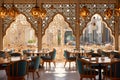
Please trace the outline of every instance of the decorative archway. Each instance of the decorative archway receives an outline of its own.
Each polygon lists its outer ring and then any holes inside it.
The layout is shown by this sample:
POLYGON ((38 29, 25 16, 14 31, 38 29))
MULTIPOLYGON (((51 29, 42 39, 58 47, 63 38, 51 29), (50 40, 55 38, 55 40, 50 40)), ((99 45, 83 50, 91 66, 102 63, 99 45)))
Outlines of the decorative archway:
MULTIPOLYGON (((53 19, 49 25, 46 29, 45 32, 45 34, 42 39, 43 43, 47 42, 50 43, 49 41, 45 41, 45 39, 44 39, 46 34, 51 34, 51 35, 50 39, 49 37, 50 41, 52 41, 51 38, 52 38, 52 34, 57 35, 58 35, 58 38, 59 40, 61 36, 62 38, 63 36, 62 43, 61 41, 57 40, 59 41, 57 43, 55 40, 55 44, 61 44, 59 42, 61 42, 62 45, 64 45, 64 37, 65 31, 72 31, 72 29, 65 20, 63 16, 60 14, 56 14, 53 19), (62 31, 61 32, 61 30, 62 30, 62 31), (64 35, 61 35, 62 34, 64 35)), ((50 44, 53 45, 53 42, 50 44)))
POLYGON ((27 20, 27 19, 23 14, 19 14, 16 18, 14 22, 13 21, 9 27, 8 29, 7 27, 6 34, 3 39, 4 44, 4 48, 13 48, 19 50, 24 49, 26 49, 31 48, 29 46, 33 47, 31 46, 38 46, 36 45, 37 43, 37 38, 35 32, 35 31, 31 26, 31 25, 27 20), (35 45, 30 45, 33 44, 35 45))
POLYGON ((57 59, 62 60, 63 60, 63 51, 67 48, 69 48, 65 46, 73 46, 67 43, 74 42, 76 41, 74 40, 73 42, 73 39, 71 39, 71 36, 73 36, 73 32, 70 37, 68 36, 71 34, 68 35, 67 33, 65 36, 66 31, 68 34, 68 31, 72 32, 72 30, 68 23, 65 21, 64 17, 60 14, 56 14, 51 22, 48 27, 47 29, 46 27, 45 34, 42 38, 42 48, 45 48, 43 49, 47 48, 52 49, 52 48, 56 48, 56 50, 58 54, 57 53, 57 58, 55 59, 59 60, 57 59), (69 41, 65 42, 66 38, 64 37, 67 37, 67 41, 69 37, 69 39, 69 41))
POLYGON ((107 23, 103 21, 102 17, 98 14, 94 14, 91 18, 91 19, 87 24, 85 28, 84 27, 83 32, 81 36, 81 43, 85 43, 81 45, 94 45, 92 44, 97 45, 104 45, 109 44, 113 46, 115 39, 114 41, 114 36, 113 36, 111 28, 107 26, 109 25, 105 24, 107 23))

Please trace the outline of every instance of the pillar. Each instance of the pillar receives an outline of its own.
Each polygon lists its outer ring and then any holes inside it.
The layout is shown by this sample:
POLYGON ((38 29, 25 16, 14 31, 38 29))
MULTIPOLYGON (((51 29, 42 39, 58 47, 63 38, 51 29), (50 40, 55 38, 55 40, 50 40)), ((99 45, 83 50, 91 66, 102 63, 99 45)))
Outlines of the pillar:
POLYGON ((37 35, 38 33, 37 37, 38 35, 38 50, 39 52, 42 48, 42 19, 38 19, 38 30, 37 35))
POLYGON ((76 21, 77 19, 75 30, 76 43, 76 49, 79 50, 80 44, 80 33, 79 20, 79 3, 77 3, 76 12, 76 21))
POLYGON ((3 50, 3 33, 2 32, 3 28, 3 24, 2 23, 3 19, 0 19, 0 50, 3 50))

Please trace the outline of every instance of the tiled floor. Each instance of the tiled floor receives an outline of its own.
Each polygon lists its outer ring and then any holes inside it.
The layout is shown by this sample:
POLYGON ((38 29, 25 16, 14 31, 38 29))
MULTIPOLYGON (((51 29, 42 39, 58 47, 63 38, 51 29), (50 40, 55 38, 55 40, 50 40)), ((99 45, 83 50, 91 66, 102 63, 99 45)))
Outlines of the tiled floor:
MULTIPOLYGON (((35 73, 35 80, 79 80, 79 75, 77 71, 76 70, 75 66, 72 65, 72 66, 70 69, 67 64, 65 68, 64 67, 64 63, 62 62, 58 62, 60 63, 56 63, 56 67, 55 68, 53 64, 51 64, 51 67, 47 66, 46 68, 46 63, 43 68, 41 68, 39 72, 40 76, 40 77, 39 79, 35 73)), ((6 73, 4 70, 0 70, 0 80, 7 80, 6 73)), ((25 80, 32 80, 32 73, 30 73, 29 76, 29 78, 25 80)))
MULTIPOLYGON (((51 67, 47 66, 46 68, 46 63, 43 68, 41 68, 39 72, 40 76, 40 77, 39 79, 35 73, 35 80, 79 80, 80 79, 79 74, 76 69, 75 64, 76 63, 72 63, 71 67, 70 69, 67 62, 67 64, 65 68, 64 67, 64 63, 62 62, 58 62, 57 64, 56 62, 56 66, 55 68, 53 64, 51 64, 51 67)), ((4 70, 0 70, 0 80, 7 80, 6 74, 4 70)), ((32 78, 32 73, 30 73, 29 76, 29 78, 27 79, 27 76, 26 79, 27 80, 34 80, 32 78)), ((91 80, 89 79, 82 79, 85 80, 91 80)))

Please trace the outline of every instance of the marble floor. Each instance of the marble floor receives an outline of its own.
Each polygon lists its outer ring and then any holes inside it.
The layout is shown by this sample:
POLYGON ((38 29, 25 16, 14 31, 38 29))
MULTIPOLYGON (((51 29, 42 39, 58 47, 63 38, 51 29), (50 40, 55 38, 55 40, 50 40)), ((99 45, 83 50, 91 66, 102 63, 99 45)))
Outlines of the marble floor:
MULTIPOLYGON (((35 80, 79 80, 79 75, 77 71, 76 72, 76 68, 75 65, 72 65, 70 69, 67 64, 65 68, 64 65, 64 63, 62 62, 58 62, 57 64, 56 62, 56 67, 54 67, 54 66, 51 62, 51 66, 50 68, 48 64, 47 67, 45 63, 43 68, 40 68, 39 72, 40 76, 40 77, 39 79, 35 73, 35 80)), ((0 70, 0 80, 7 80, 6 73, 4 70, 0 70)), ((28 80, 32 80, 32 73, 29 73, 29 78, 27 79, 27 75, 26 77, 26 80, 28 80)), ((72 64, 74 64, 73 62, 72 64)))
MULTIPOLYGON (((64 65, 64 63, 62 62, 58 62, 57 61, 56 66, 55 68, 53 64, 52 63, 50 68, 48 65, 47 67, 45 63, 43 68, 40 68, 39 72, 40 76, 40 77, 39 79, 35 73, 35 79, 34 80, 75 80, 80 80, 79 74, 76 69, 75 64, 76 63, 72 63, 71 67, 69 69, 68 62, 65 68, 64 65)), ((0 80, 7 80, 6 73, 4 70, 0 70, 0 80)), ((26 75, 26 80, 32 80, 32 73, 29 73, 29 78, 27 78, 27 77, 26 75)), ((91 80, 89 79, 82 79, 85 80, 91 80)), ((96 79, 97 80, 97 76, 96 79)))

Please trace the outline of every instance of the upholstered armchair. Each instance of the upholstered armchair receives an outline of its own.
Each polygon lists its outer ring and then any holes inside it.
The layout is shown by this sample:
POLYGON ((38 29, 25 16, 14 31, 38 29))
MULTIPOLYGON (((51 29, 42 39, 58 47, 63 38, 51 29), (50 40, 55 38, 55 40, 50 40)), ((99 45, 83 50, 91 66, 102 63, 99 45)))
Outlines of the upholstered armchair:
POLYGON ((91 66, 87 63, 85 63, 81 60, 83 59, 77 59, 76 63, 77 61, 77 68, 80 76, 80 80, 82 80, 84 78, 90 78, 92 80, 93 77, 95 79, 93 80, 97 80, 95 78, 97 74, 98 76, 98 72, 91 68, 91 66))
POLYGON ((74 56, 70 56, 70 52, 69 52, 66 50, 64 50, 65 63, 64 66, 65 67, 67 62, 69 62, 69 68, 71 66, 71 62, 76 62, 76 57, 74 56))
MULTIPOLYGON (((40 57, 38 56, 34 56, 36 57, 32 57, 32 61, 29 63, 29 67, 28 72, 31 72, 32 72, 33 76, 33 80, 34 80, 34 73, 36 72, 39 79, 40 76, 38 72, 39 71, 40 61, 40 57)), ((29 73, 28 74, 29 77, 29 73)))
POLYGON ((107 66, 103 73, 103 77, 104 75, 103 80, 107 79, 106 80, 108 79, 106 78, 110 78, 110 80, 120 80, 120 61, 113 63, 110 65, 108 65, 108 68, 107 66))
POLYGON ((7 66, 6 71, 6 72, 8 80, 25 80, 25 76, 27 75, 28 69, 28 62, 25 60, 22 60, 18 61, 12 62, 7 66))
POLYGON ((50 63, 53 62, 55 67, 56 65, 55 61, 56 55, 56 49, 52 49, 54 50, 50 52, 49 55, 50 56, 44 56, 40 57, 42 58, 42 67, 46 61, 46 64, 48 61, 50 67, 50 63))

